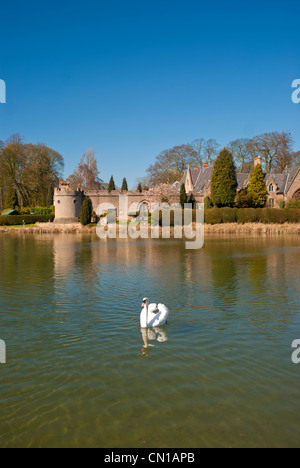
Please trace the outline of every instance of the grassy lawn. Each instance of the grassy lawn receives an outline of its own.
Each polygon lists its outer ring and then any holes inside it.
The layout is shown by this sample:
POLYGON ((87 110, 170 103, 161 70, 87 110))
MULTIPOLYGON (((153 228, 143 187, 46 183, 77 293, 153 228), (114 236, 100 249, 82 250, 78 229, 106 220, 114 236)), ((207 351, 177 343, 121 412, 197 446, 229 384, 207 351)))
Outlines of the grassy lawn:
POLYGON ((24 226, 22 225, 14 225, 6 226, 4 227, 13 228, 20 228, 24 227, 25 228, 34 227, 37 225, 35 224, 28 224, 24 226))

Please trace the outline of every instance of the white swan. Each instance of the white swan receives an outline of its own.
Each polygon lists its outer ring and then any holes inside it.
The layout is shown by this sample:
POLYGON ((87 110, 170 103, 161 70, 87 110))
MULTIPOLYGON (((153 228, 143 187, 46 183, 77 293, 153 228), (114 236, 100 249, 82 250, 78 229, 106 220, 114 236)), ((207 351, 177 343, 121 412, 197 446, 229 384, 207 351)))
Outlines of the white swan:
POLYGON ((143 309, 140 315, 140 322, 141 328, 158 327, 164 325, 167 321, 169 313, 169 309, 163 304, 149 304, 148 298, 144 298, 142 305, 143 309), (154 312, 159 311, 156 313, 154 312))

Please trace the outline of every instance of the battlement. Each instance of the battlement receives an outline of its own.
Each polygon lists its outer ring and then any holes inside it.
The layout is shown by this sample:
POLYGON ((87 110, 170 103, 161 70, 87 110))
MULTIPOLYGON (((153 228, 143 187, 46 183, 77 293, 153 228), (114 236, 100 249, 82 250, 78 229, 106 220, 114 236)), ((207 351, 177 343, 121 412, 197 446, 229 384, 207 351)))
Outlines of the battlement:
POLYGON ((70 187, 70 180, 68 179, 65 181, 61 179, 59 182, 59 187, 54 189, 54 196, 60 196, 64 195, 73 196, 82 196, 84 192, 84 191, 79 188, 76 190, 75 190, 70 187))

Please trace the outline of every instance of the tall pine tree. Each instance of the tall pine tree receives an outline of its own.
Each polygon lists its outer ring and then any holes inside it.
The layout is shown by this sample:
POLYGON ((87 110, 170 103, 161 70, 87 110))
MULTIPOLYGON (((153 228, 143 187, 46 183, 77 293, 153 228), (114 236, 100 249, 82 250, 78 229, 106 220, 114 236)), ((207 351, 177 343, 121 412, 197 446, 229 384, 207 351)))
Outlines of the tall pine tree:
POLYGON ((247 190, 248 194, 251 194, 253 207, 258 208, 262 208, 266 205, 267 199, 267 189, 265 181, 265 177, 262 168, 260 164, 257 164, 253 169, 251 173, 247 190))
POLYGON ((182 207, 183 209, 184 207, 184 206, 187 202, 187 195, 185 187, 185 184, 183 184, 181 185, 180 194, 180 203, 182 207))
POLYGON ((122 183, 121 192, 126 191, 128 191, 128 186, 126 178, 124 178, 122 183))
POLYGON ((115 190, 116 189, 114 179, 112 175, 111 178, 109 182, 108 188, 108 192, 111 193, 111 191, 115 190))
POLYGON ((238 183, 237 182, 236 167, 233 158, 232 153, 225 148, 220 153, 214 165, 214 168, 211 185, 211 199, 214 205, 219 207, 228 206, 233 206, 237 192, 238 183))
POLYGON ((86 198, 83 203, 81 210, 80 219, 80 221, 83 226, 87 225, 91 223, 92 211, 92 203, 90 198, 86 198))

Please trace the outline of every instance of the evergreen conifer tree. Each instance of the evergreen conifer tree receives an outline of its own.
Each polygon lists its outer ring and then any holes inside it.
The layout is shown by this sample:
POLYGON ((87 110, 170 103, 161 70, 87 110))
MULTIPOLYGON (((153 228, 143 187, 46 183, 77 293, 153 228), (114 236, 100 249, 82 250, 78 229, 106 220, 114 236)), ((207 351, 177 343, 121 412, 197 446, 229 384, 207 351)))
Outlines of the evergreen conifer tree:
POLYGON ((185 184, 182 184, 180 190, 180 203, 182 207, 183 209, 184 207, 184 206, 187 202, 187 195, 185 187, 185 184))
POLYGON ((108 188, 108 192, 111 193, 111 191, 115 190, 116 189, 114 179, 112 175, 111 178, 109 182, 108 188))
POLYGON ((92 203, 90 199, 91 198, 86 198, 83 203, 81 210, 80 219, 80 221, 83 226, 87 225, 91 223, 92 211, 92 203))
POLYGON ((247 190, 248 194, 250 194, 252 198, 252 203, 255 208, 261 208, 265 206, 267 201, 267 189, 264 174, 261 165, 257 164, 253 169, 250 178, 247 190))
POLYGON ((124 178, 122 183, 121 192, 126 191, 128 191, 128 186, 126 178, 124 178))
POLYGON ((213 205, 210 197, 208 196, 206 196, 204 200, 204 208, 205 210, 210 209, 214 206, 213 205))
POLYGON ((211 185, 211 198, 214 205, 218 207, 229 206, 233 206, 236 197, 238 184, 237 183, 236 169, 232 154, 232 153, 225 148, 220 153, 214 165, 214 168, 211 185))
POLYGON ((235 200, 235 204, 237 208, 250 208, 253 206, 252 197, 250 193, 245 189, 242 189, 237 195, 235 200))

